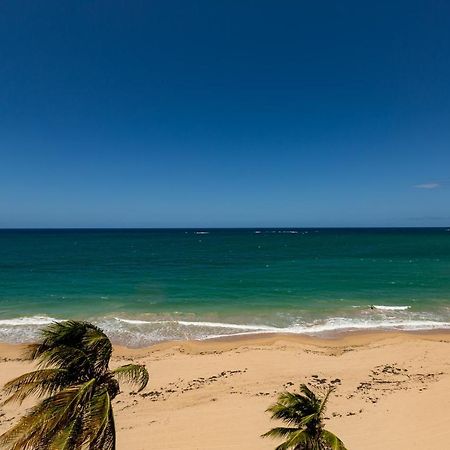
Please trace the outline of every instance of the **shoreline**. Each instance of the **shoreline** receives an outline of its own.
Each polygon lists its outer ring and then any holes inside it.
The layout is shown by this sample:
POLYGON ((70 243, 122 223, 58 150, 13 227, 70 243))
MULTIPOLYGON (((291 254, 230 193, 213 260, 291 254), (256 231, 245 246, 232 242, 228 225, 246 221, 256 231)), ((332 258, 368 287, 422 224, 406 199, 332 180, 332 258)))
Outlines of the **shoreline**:
MULTIPOLYGON (((411 313, 401 310, 392 312, 386 311, 372 313, 363 310, 363 315, 357 317, 345 316, 330 317, 320 322, 309 322, 287 325, 262 324, 234 322, 231 317, 229 322, 216 321, 212 318, 204 319, 159 318, 125 318, 115 314, 106 316, 86 318, 76 318, 72 320, 86 320, 100 327, 116 344, 128 346, 132 348, 140 348, 166 342, 191 340, 196 341, 213 341, 225 339, 245 339, 254 335, 258 336, 291 335, 325 340, 337 339, 342 336, 351 335, 405 332, 416 333, 450 333, 450 321, 445 321, 446 316, 425 319, 417 312, 411 313)), ((45 315, 36 315, 0 320, 0 342, 11 343, 23 343, 32 342, 38 338, 39 329, 54 322, 70 320, 71 319, 59 319, 45 315)), ((397 305, 395 308, 404 308, 397 305)))
MULTIPOLYGON (((223 350, 228 348, 232 349, 254 344, 265 346, 272 346, 280 342, 284 342, 298 346, 310 345, 320 347, 344 347, 350 345, 364 345, 394 338, 416 338, 420 340, 441 341, 450 342, 450 329, 434 329, 432 330, 363 330, 341 331, 324 335, 315 335, 287 333, 253 333, 197 339, 175 340, 160 341, 149 345, 139 346, 129 346, 113 342, 114 351, 128 352, 139 351, 155 352, 175 348, 208 349, 216 347, 223 350)), ((33 342, 15 343, 0 341, 0 354, 17 352, 33 342)))

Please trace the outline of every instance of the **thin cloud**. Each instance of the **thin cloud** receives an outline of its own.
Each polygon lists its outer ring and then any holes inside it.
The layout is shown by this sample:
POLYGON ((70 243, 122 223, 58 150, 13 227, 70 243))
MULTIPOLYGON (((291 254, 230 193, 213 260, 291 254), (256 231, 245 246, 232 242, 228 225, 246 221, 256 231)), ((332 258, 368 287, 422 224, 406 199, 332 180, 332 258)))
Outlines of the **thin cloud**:
POLYGON ((416 185, 413 187, 420 189, 435 189, 441 186, 439 185, 441 184, 433 182, 435 183, 425 183, 416 185))

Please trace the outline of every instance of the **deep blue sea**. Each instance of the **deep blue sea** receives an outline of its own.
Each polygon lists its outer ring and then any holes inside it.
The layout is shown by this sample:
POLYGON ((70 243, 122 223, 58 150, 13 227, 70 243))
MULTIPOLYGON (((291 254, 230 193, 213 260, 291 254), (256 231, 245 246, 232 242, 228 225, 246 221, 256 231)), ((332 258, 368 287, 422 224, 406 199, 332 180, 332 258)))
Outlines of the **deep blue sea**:
POLYGON ((261 229, 91 230, 0 230, 0 341, 23 342, 33 340, 40 327, 54 320, 83 319, 97 323, 117 342, 132 346, 146 345, 163 340, 180 339, 203 339, 212 337, 250 333, 282 332, 327 335, 341 331, 368 329, 427 329, 450 328, 450 229, 441 228, 411 229, 261 229))

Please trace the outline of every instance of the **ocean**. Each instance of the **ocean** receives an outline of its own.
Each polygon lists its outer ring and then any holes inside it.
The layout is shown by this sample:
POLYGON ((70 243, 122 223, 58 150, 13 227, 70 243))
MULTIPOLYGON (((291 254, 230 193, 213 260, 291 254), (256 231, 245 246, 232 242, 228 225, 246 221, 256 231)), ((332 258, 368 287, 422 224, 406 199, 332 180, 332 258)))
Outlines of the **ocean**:
POLYGON ((34 340, 40 328, 55 320, 79 319, 92 321, 105 330, 114 342, 132 346, 141 346, 165 340, 184 339, 200 339, 241 334, 278 332, 328 336, 344 331, 382 329, 426 330, 450 328, 450 228, 404 229, 148 229, 0 230, 0 342, 28 342, 34 340))

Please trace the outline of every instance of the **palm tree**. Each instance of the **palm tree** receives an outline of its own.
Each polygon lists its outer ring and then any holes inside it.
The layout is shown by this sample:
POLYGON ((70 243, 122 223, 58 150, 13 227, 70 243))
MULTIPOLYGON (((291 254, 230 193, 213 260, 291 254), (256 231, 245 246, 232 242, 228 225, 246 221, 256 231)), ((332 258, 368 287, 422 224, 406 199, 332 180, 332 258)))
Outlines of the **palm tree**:
POLYGON ((323 421, 326 404, 330 395, 334 388, 330 386, 322 398, 317 397, 304 383, 300 387, 300 393, 296 393, 284 392, 280 394, 276 403, 266 410, 272 414, 271 419, 280 419, 289 425, 289 427, 277 427, 262 435, 264 437, 283 438, 287 440, 275 448, 277 450, 347 450, 343 442, 334 434, 324 429, 323 421))
POLYGON ((101 329, 87 322, 67 321, 49 325, 43 330, 41 339, 38 343, 28 346, 26 356, 37 363, 38 369, 23 375, 7 383, 4 388, 8 397, 5 403, 16 401, 20 403, 29 396, 46 397, 24 415, 15 426, 0 436, 0 447, 12 450, 114 450, 116 445, 115 430, 112 401, 120 392, 119 381, 127 381, 137 386, 139 392, 148 384, 149 375, 144 365, 130 364, 112 370, 108 369, 112 350, 111 342, 101 329))

